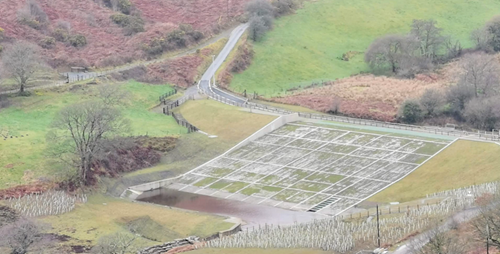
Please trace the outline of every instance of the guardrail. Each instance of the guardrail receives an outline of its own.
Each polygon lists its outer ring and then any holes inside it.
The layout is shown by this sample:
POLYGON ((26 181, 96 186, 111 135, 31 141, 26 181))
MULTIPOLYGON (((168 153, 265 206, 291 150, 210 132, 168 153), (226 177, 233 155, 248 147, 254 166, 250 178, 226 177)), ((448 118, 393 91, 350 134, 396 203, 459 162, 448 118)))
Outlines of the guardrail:
POLYGON ((162 94, 159 98, 160 103, 164 103, 162 104, 166 105, 166 98, 171 96, 177 94, 177 89, 175 89, 173 90, 168 92, 163 95, 162 94))

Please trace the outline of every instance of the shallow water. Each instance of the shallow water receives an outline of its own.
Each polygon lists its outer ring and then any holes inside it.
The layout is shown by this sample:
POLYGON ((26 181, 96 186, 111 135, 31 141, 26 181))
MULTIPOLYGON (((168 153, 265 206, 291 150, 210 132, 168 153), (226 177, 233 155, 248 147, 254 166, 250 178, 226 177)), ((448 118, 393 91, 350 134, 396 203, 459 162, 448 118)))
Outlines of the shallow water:
POLYGON ((291 225, 295 223, 300 223, 309 222, 314 220, 327 218, 327 216, 320 214, 288 210, 267 206, 254 204, 231 200, 218 198, 173 190, 169 189, 160 189, 146 192, 138 197, 137 201, 147 202, 190 210, 219 215, 239 218, 247 224, 243 227, 255 227, 259 225, 269 224, 278 225, 291 225))

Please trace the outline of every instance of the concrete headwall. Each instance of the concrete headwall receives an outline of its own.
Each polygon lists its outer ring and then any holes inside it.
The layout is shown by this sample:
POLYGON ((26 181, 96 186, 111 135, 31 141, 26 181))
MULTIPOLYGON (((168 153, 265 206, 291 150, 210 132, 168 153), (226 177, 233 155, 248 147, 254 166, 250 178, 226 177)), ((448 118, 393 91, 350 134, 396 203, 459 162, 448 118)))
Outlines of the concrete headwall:
MULTIPOLYGON (((298 113, 293 114, 281 116, 271 122, 253 134, 230 149, 221 155, 199 166, 191 171, 193 171, 204 166, 221 157, 256 140, 261 137, 291 122, 299 121, 300 117, 298 113)), ((161 188, 169 185, 182 176, 174 178, 164 179, 157 181, 134 186, 129 187, 121 196, 127 198, 134 199, 143 192, 161 188)))

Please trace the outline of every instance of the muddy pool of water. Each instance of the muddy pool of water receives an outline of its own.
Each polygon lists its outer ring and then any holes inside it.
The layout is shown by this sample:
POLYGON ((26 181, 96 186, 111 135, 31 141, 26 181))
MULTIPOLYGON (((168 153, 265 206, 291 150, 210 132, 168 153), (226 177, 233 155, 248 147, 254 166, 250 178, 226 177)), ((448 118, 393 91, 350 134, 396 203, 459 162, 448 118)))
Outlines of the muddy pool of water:
POLYGON ((268 206, 253 204, 237 201, 224 199, 167 189, 163 188, 143 193, 136 199, 139 201, 174 207, 206 213, 214 214, 223 216, 236 217, 244 221, 244 227, 255 227, 266 224, 281 225, 291 225, 295 223, 304 223, 319 219, 329 218, 324 215, 313 213, 287 210, 268 206))

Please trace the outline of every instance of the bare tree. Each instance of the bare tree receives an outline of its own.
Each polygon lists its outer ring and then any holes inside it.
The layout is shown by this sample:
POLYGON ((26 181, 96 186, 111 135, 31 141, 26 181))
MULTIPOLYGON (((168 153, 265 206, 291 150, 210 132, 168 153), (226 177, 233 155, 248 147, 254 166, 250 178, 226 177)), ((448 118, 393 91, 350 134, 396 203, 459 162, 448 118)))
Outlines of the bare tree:
POLYGON ((482 28, 474 30, 471 34, 471 39, 474 43, 476 49, 486 51, 484 52, 489 52, 493 51, 492 44, 491 46, 491 41, 492 37, 487 28, 482 28))
POLYGON ((413 20, 412 27, 410 35, 415 37, 420 43, 420 52, 421 56, 433 59, 436 55, 443 44, 445 38, 441 34, 442 29, 437 27, 436 28, 437 21, 430 19, 432 20, 413 20))
POLYGON ((425 235, 427 242, 425 245, 421 246, 421 243, 417 241, 412 242, 410 245, 411 253, 416 254, 467 254, 466 246, 467 245, 460 241, 453 231, 441 232, 439 228, 435 228, 424 234, 425 235))
POLYGON ((19 41, 5 51, 2 57, 1 62, 2 60, 3 69, 7 75, 15 79, 19 85, 20 93, 24 93, 27 82, 32 79, 34 75, 37 71, 41 69, 42 65, 42 61, 37 50, 36 46, 27 42, 19 41))
POLYGON ((484 241, 488 240, 490 245, 496 247, 497 249, 500 248, 500 208, 498 204, 498 196, 494 196, 496 197, 491 200, 492 201, 482 205, 480 211, 480 215, 477 220, 473 220, 473 224, 476 230, 484 241))
POLYGON ((466 103, 476 96, 475 95, 474 88, 463 84, 458 84, 454 86, 451 86, 447 91, 446 98, 448 103, 450 103, 452 111, 457 115, 460 116, 462 112, 465 108, 466 103))
POLYGON ((365 62, 369 64, 373 69, 381 69, 387 67, 391 69, 393 73, 396 73, 398 69, 398 64, 399 58, 402 53, 402 44, 405 39, 405 36, 397 35, 389 35, 376 39, 369 47, 365 55, 365 62))
POLYGON ((458 57, 462 55, 463 48, 459 40, 453 40, 451 36, 448 36, 444 38, 444 45, 446 49, 447 53, 447 57, 448 59, 452 59, 458 57))
POLYGON ((422 95, 419 102, 420 102, 421 107, 423 110, 425 115, 430 116, 434 115, 434 114, 438 113, 438 111, 443 104, 444 100, 443 101, 444 97, 443 95, 439 90, 435 89, 427 89, 422 95))
POLYGON ((3 228, 1 234, 3 236, 2 239, 7 246, 11 248, 11 254, 23 254, 27 253, 31 246, 41 240, 41 237, 39 228, 36 224, 29 220, 21 219, 16 222, 8 225, 3 228))
POLYGON ((483 53, 476 53, 474 54, 469 54, 464 57, 460 63, 461 71, 459 79, 459 84, 472 87, 473 88, 475 97, 484 96, 493 96, 499 93, 500 79, 498 75, 500 68, 499 64, 494 57, 483 53))
POLYGON ((496 52, 500 51, 500 16, 495 16, 492 20, 488 22, 485 29, 488 33, 488 43, 491 48, 496 52))
POLYGON ((275 0, 271 2, 274 8, 274 16, 277 17, 282 16, 288 14, 292 12, 296 9, 298 8, 298 2, 294 0, 275 0))
POLYGON ((250 19, 249 24, 249 36, 251 40, 255 41, 259 41, 269 29, 269 27, 267 27, 263 18, 258 16, 255 16, 250 19))
POLYGON ((81 183, 88 184, 93 179, 90 173, 93 161, 96 154, 100 151, 103 140, 117 135, 120 131, 127 130, 128 122, 123 119, 119 111, 101 102, 88 101, 63 108, 57 115, 52 124, 54 130, 48 134, 48 140, 55 140, 70 147, 72 153, 76 155, 74 162, 78 170, 78 177, 81 183))
POLYGON ((499 97, 493 97, 489 98, 475 98, 468 102, 465 106, 464 116, 469 123, 476 128, 484 130, 490 130, 495 128, 499 120, 500 114, 499 112, 500 108, 500 104, 499 97))
POLYGON ((98 243, 95 247, 92 248, 92 253, 101 254, 118 254, 135 253, 135 248, 134 250, 133 244, 136 239, 136 237, 132 235, 128 234, 120 233, 109 235, 99 238, 98 243))
POLYGON ((100 85, 98 88, 99 96, 103 103, 108 106, 114 106, 124 104, 125 100, 129 97, 129 93, 128 92, 123 90, 119 85, 114 85, 106 84, 104 85, 100 85))
POLYGON ((273 7, 270 3, 269 1, 263 0, 253 0, 246 5, 245 10, 249 15, 250 17, 255 16, 272 16, 273 14, 273 7))

